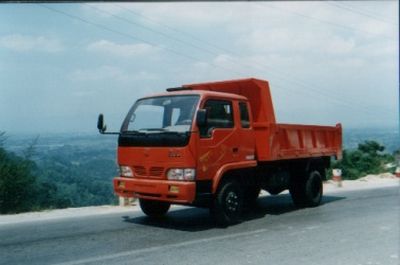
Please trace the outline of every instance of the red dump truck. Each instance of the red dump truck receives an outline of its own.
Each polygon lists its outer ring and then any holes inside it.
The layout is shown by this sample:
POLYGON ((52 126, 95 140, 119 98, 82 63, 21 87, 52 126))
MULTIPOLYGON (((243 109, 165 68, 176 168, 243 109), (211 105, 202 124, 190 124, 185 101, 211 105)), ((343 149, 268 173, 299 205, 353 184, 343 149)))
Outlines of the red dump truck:
MULTIPOLYGON (((123 197, 138 197, 142 211, 150 217, 159 217, 167 213, 171 204, 181 204, 208 208, 219 225, 228 225, 239 221, 243 208, 255 202, 262 188, 274 195, 288 189, 295 205, 299 207, 313 207, 320 204, 323 191, 322 181, 326 179, 326 170, 329 166, 332 157, 341 158, 342 132, 341 125, 327 126, 284 124, 276 122, 269 85, 267 81, 252 78, 246 79, 185 85, 181 87, 167 89, 165 93, 150 96, 137 100, 128 113, 118 134, 118 162, 121 174, 113 179, 115 193, 123 197)), ((98 122, 99 133, 107 134, 101 113, 98 122)))

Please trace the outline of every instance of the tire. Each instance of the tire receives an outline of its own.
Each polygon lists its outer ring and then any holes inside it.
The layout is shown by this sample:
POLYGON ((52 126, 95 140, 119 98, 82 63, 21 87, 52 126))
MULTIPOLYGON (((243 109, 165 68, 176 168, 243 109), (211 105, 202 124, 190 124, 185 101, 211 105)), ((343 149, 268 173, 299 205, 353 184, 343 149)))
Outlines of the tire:
POLYGON ((140 206, 143 212, 148 216, 154 218, 159 218, 165 215, 168 211, 170 207, 170 203, 160 201, 141 199, 139 199, 140 206))
POLYGON ((296 180, 292 181, 289 190, 294 204, 298 207, 315 207, 319 205, 321 201, 323 193, 323 187, 321 174, 317 170, 313 170, 304 178, 300 178, 296 180))
POLYGON ((240 221, 243 208, 243 192, 240 185, 235 181, 227 181, 221 185, 214 199, 214 202, 210 209, 213 216, 218 226, 226 227, 226 226, 238 223, 240 221))

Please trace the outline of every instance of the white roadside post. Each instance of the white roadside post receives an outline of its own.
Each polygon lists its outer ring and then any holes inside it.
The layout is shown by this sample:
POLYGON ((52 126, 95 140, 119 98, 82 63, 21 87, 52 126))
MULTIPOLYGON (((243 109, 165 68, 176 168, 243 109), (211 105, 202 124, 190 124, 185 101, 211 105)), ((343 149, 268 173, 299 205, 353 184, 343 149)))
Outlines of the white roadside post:
POLYGON ((342 170, 340 169, 333 169, 332 171, 333 177, 332 175, 332 180, 335 182, 338 187, 342 187, 342 170))
POLYGON ((399 177, 400 179, 400 166, 398 166, 397 168, 396 166, 395 175, 398 179, 399 177))
POLYGON ((129 202, 128 199, 128 198, 120 196, 119 197, 119 206, 127 206, 129 202))
POLYGON ((125 207, 126 206, 130 206, 134 205, 134 204, 136 200, 136 198, 131 198, 119 196, 119 206, 125 207))

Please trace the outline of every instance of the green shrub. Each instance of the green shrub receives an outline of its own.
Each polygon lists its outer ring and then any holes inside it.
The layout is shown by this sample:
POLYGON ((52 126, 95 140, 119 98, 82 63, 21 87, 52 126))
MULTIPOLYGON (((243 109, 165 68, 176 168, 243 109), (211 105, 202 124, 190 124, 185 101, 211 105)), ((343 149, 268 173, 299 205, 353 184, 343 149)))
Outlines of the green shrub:
POLYGON ((359 144, 357 150, 344 150, 342 160, 336 161, 332 164, 331 168, 338 168, 342 169, 342 179, 356 179, 369 174, 376 174, 381 173, 385 171, 384 166, 387 163, 395 161, 394 156, 383 152, 386 148, 375 141, 366 141, 359 144))

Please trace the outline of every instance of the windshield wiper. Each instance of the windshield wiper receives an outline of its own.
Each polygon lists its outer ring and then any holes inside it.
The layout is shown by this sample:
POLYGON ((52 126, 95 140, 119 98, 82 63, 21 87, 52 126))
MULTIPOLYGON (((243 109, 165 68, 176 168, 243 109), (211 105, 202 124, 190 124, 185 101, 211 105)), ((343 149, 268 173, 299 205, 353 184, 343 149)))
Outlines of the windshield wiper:
POLYGON ((147 132, 145 131, 150 132, 165 134, 169 134, 178 135, 189 134, 192 132, 188 131, 171 131, 167 129, 163 128, 143 128, 138 130, 134 130, 124 131, 120 133, 127 134, 136 134, 145 135, 149 135, 149 133, 145 133, 147 132))
POLYGON ((162 128, 143 128, 139 130, 142 131, 159 131, 164 132, 169 130, 162 128))
POLYGON ((165 131, 161 133, 166 134, 185 134, 189 132, 183 131, 182 132, 176 131, 165 131))
POLYGON ((145 134, 145 132, 141 132, 137 130, 131 130, 127 131, 123 131, 120 133, 125 134, 145 134))

